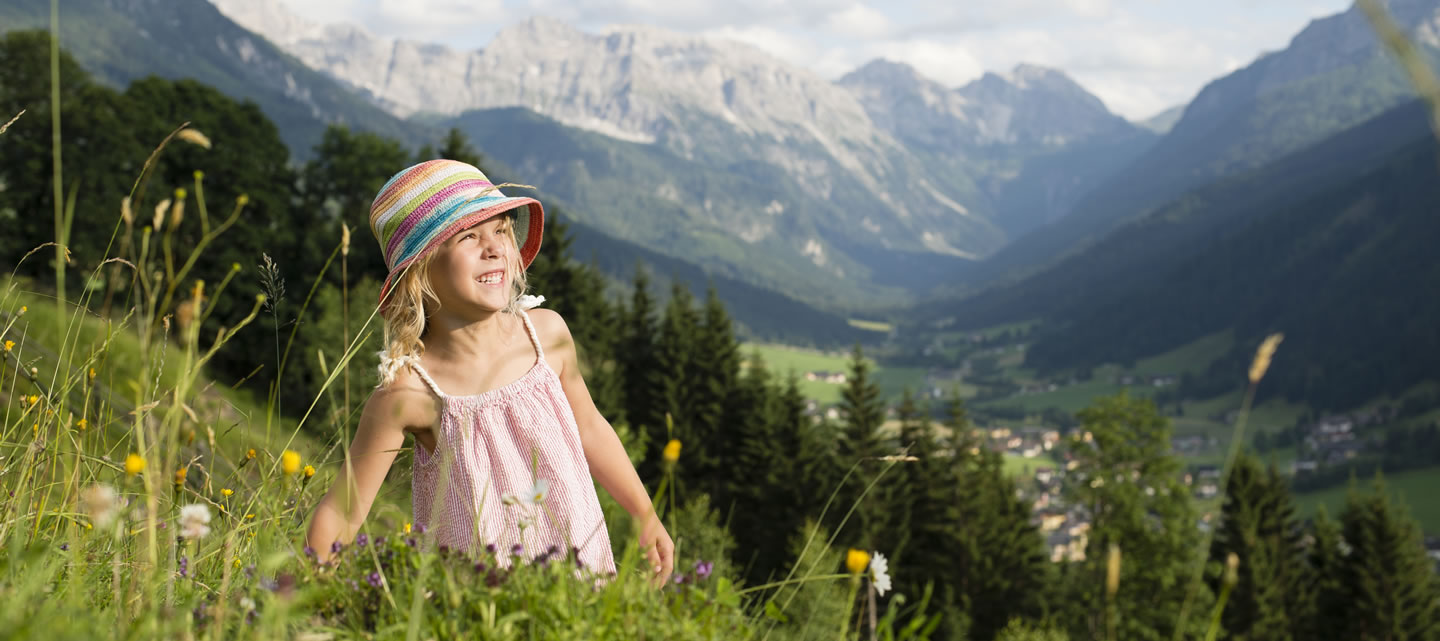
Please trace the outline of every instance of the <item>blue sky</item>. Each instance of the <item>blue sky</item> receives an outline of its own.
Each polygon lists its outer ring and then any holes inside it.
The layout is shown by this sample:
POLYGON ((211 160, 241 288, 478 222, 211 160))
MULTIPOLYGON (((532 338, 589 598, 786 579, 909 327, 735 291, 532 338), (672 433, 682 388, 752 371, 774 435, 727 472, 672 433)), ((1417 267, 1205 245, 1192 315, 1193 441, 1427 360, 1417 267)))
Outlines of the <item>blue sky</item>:
POLYGON ((619 24, 649 24, 684 32, 743 41, 832 79, 878 56, 910 64, 940 83, 955 87, 988 71, 1006 71, 1022 61, 1062 69, 1100 97, 1113 112, 1136 120, 1189 100, 1206 82, 1245 65, 1264 52, 1283 48, 1311 19, 1345 11, 1351 0, 1001 0, 950 0, 944 3, 898 0, 526 0, 283 0, 294 12, 316 22, 353 22, 376 34, 469 49, 483 47, 499 29, 533 15, 555 16, 591 33, 619 24))

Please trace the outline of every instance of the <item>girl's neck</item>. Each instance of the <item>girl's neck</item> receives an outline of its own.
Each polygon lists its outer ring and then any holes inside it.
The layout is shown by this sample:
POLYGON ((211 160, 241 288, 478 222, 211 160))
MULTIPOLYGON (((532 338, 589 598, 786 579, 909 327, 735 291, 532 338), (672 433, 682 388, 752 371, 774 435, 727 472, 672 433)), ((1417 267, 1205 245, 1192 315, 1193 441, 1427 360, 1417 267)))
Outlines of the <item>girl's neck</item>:
POLYGON ((503 310, 498 310, 481 317, 462 318, 436 313, 428 320, 424 341, 426 354, 433 359, 443 362, 460 362, 493 355, 514 339, 519 319, 503 310))

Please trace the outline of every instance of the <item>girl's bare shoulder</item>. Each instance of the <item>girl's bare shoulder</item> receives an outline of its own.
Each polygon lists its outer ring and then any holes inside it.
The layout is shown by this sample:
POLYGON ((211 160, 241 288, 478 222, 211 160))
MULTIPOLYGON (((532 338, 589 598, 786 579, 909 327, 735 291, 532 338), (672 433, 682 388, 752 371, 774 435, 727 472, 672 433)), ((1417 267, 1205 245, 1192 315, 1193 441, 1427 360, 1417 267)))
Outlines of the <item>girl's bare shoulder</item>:
POLYGON ((427 428, 437 420, 440 408, 437 399, 413 368, 403 367, 397 371, 393 380, 388 384, 375 388, 366 403, 363 420, 377 421, 382 426, 410 432, 417 428, 427 428))
POLYGON ((554 345, 562 345, 573 340, 565 320, 559 313, 553 310, 537 307, 527 311, 534 326, 537 336, 546 347, 554 345))

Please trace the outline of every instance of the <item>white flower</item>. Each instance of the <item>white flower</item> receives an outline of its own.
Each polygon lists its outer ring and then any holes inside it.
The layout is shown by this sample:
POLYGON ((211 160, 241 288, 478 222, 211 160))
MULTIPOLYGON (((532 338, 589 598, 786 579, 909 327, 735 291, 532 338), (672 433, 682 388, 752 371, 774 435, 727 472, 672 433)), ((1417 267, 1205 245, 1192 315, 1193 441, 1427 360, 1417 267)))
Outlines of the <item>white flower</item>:
POLYGON ((510 493, 503 496, 501 501, 506 505, 529 504, 538 504, 543 503, 548 494, 548 481, 545 479, 538 479, 533 487, 521 494, 510 493))
POLYGON ((205 504, 191 504, 182 507, 180 511, 179 523, 182 537, 192 539, 203 537, 211 531, 208 525, 211 519, 210 509, 205 504))
POLYGON ((872 582, 877 592, 880 596, 891 589, 891 579, 888 573, 888 560, 879 552, 877 551, 872 554, 870 565, 870 569, 872 573, 872 582))
POLYGON ((85 489, 80 496, 80 501, 84 510, 93 521, 93 525, 104 530, 118 515, 121 505, 118 494, 113 487, 103 484, 96 484, 85 489))
POLYGON ((545 297, 543 295, 537 296, 527 295, 523 295, 518 298, 518 304, 525 309, 530 309, 539 305, 545 301, 545 297))

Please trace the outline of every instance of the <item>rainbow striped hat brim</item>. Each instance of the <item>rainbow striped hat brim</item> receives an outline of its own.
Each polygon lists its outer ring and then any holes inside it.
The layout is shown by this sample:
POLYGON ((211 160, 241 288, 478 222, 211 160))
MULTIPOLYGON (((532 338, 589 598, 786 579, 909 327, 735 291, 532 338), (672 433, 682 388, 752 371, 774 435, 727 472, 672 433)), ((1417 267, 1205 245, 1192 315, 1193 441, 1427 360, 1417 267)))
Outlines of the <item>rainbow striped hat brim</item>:
POLYGON ((381 187, 371 206, 370 225, 384 256, 389 272, 380 293, 381 314, 386 313, 386 300, 396 278, 410 265, 432 252, 457 232, 480 223, 493 216, 515 210, 515 235, 520 248, 522 270, 530 265, 540 248, 544 219, 543 207, 536 199, 525 197, 507 197, 477 168, 470 164, 451 160, 432 160, 409 167, 395 175, 381 187))

